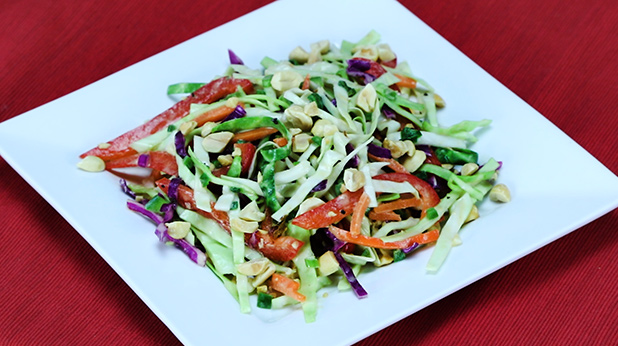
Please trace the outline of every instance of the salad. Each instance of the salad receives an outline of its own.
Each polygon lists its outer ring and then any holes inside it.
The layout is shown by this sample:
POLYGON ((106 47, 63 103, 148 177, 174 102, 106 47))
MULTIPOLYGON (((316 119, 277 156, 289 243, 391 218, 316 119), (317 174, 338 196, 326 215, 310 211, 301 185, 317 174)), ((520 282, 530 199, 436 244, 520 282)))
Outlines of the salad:
POLYGON ((385 266, 413 256, 415 250, 426 245, 434 248, 426 267, 428 273, 438 272, 452 247, 461 243, 458 232, 465 224, 479 217, 476 204, 488 197, 497 203, 511 200, 507 186, 495 183, 502 163, 493 159, 480 163, 478 153, 468 148, 477 140, 473 131, 491 125, 489 120, 463 121, 451 126, 440 125, 437 114, 446 103, 427 82, 412 73, 410 66, 399 58, 374 30, 357 42, 342 41, 338 47, 325 40, 293 49, 285 61, 264 57, 259 68, 249 67, 229 49, 230 65, 223 75, 207 83, 181 83, 169 86, 167 93, 183 97, 175 105, 143 124, 82 154, 78 167, 91 172, 107 171, 120 176, 120 187, 129 197, 126 207, 152 220, 158 240, 183 250, 194 263, 209 268, 238 302, 241 312, 248 313, 254 308, 273 309, 299 304, 308 323, 316 320, 320 288, 335 285, 341 290, 351 289, 360 299, 369 295, 361 283, 364 268, 385 266), (135 174, 136 168, 148 174, 135 174))

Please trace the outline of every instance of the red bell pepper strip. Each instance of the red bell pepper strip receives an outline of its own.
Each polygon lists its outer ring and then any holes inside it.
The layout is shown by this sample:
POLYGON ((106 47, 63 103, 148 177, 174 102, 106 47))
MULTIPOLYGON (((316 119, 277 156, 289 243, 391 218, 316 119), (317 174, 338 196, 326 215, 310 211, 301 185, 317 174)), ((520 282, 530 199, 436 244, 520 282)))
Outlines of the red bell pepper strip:
POLYGON ((222 175, 227 175, 229 171, 231 166, 227 165, 229 166, 224 166, 213 169, 212 172, 214 176, 219 177, 222 175))
POLYGON ((270 127, 260 127, 262 128, 257 128, 236 133, 232 138, 232 142, 244 141, 249 142, 263 139, 264 138, 279 131, 278 129, 270 127))
POLYGON ((201 126, 208 122, 215 122, 220 121, 224 119, 232 113, 235 109, 235 107, 230 107, 226 105, 223 105, 216 108, 206 112, 192 119, 197 123, 197 127, 201 126))
POLYGON ((138 167, 140 156, 145 155, 147 158, 145 167, 160 171, 170 175, 178 175, 178 167, 174 156, 164 151, 153 151, 145 154, 133 154, 129 156, 119 158, 108 161, 105 164, 107 170, 119 168, 134 167, 138 167))
POLYGON ((379 238, 367 236, 360 234, 355 234, 337 227, 331 225, 328 230, 339 239, 346 242, 369 247, 385 249, 403 249, 408 248, 415 243, 420 244, 425 244, 436 241, 438 239, 440 232, 436 229, 398 241, 390 242, 386 242, 379 238))
POLYGON ((301 87, 302 90, 308 90, 310 87, 310 76, 311 75, 307 74, 304 79, 303 83, 301 87))
POLYGON ((397 66, 397 58, 395 57, 394 59, 386 61, 381 60, 378 62, 384 66, 386 66, 392 68, 396 68, 397 66))
MULTIPOLYGON (((259 251, 266 257, 272 260, 279 261, 286 261, 294 259, 305 242, 289 236, 285 236, 275 237, 268 233, 263 233, 258 230, 252 234, 245 235, 245 242, 254 249, 259 251)), ((218 210, 213 207, 211 213, 198 208, 194 199, 194 193, 192 189, 184 185, 179 185, 177 198, 180 205, 185 208, 194 211, 207 218, 217 221, 226 231, 231 232, 229 217, 226 212, 218 210)), ((167 194, 170 180, 166 178, 162 178, 155 183, 163 192, 167 194)))
POLYGON ((360 234, 362 226, 362 221, 365 215, 366 210, 369 206, 370 200, 369 196, 364 192, 360 197, 358 202, 354 207, 352 215, 352 219, 350 223, 350 232, 354 234, 360 234))
POLYGON ((247 176, 255 155, 256 149, 255 145, 249 142, 243 143, 235 143, 233 147, 241 149, 241 177, 245 177, 247 176))
POLYGON ((399 74, 395 74, 396 77, 400 79, 400 81, 396 83, 397 86, 402 87, 406 87, 411 89, 415 89, 417 85, 417 81, 414 79, 410 77, 404 76, 399 74))
MULTIPOLYGON (((194 211, 205 217, 216 221, 223 228, 229 232, 230 230, 230 225, 227 213, 211 208, 211 212, 205 211, 197 207, 194 197, 194 191, 190 188, 182 184, 178 186, 178 195, 177 199, 181 207, 194 211)), ((168 188, 171 181, 167 178, 158 179, 155 184, 166 194, 168 193, 168 188)), ((214 202, 210 205, 214 206, 214 202)))
POLYGON ((381 203, 373 209, 374 212, 379 213, 408 208, 413 207, 417 207, 421 205, 421 200, 415 197, 410 198, 400 198, 394 201, 390 202, 385 202, 381 203))
POLYGON ((300 287, 300 283, 278 273, 274 273, 271 277, 271 285, 272 289, 276 290, 300 302, 304 302, 306 299, 306 297, 298 292, 300 287))
POLYGON ((290 236, 282 236, 276 237, 272 234, 268 232, 263 232, 258 230, 253 233, 246 235, 246 243, 253 248, 261 253, 266 257, 272 260, 284 262, 294 259, 298 253, 300 249, 304 244, 304 242, 290 236))
POLYGON ((280 147, 284 147, 288 142, 286 138, 282 137, 278 137, 273 139, 273 142, 279 146, 280 147))
POLYGON ((401 173, 409 174, 409 170, 404 166, 396 160, 392 158, 384 158, 368 153, 368 157, 374 161, 387 162, 389 168, 396 172, 401 173))
POLYGON ((375 212, 375 209, 370 211, 368 215, 369 219, 379 221, 401 221, 401 217, 393 211, 392 210, 388 211, 380 212, 375 212))
POLYGON ((382 180, 388 180, 398 182, 409 182, 419 193, 421 200, 420 206, 422 210, 422 215, 425 214, 427 209, 434 207, 440 202, 440 198, 435 190, 425 181, 409 173, 400 173, 397 172, 393 173, 385 173, 373 177, 373 179, 382 180))
POLYGON ((347 191, 327 202, 298 216, 292 220, 292 224, 307 229, 314 229, 326 227, 340 221, 348 215, 352 213, 355 205, 359 200, 365 189, 361 189, 354 192, 347 191))
POLYGON ((97 156, 106 161, 134 154, 137 152, 129 146, 133 143, 140 139, 144 138, 157 132, 179 119, 189 114, 191 103, 207 104, 218 100, 234 92, 240 87, 246 92, 250 92, 253 87, 251 81, 244 79, 235 79, 223 77, 210 82, 203 86, 190 95, 167 110, 141 125, 108 142, 110 146, 106 148, 96 147, 80 155, 81 158, 91 155, 97 156))
MULTIPOLYGON (((243 143, 234 143, 234 147, 241 149, 241 177, 246 177, 248 173, 254 158, 256 149, 255 145, 249 142, 243 143)), ((213 169, 212 172, 216 177, 220 177, 222 175, 227 175, 227 174, 231 166, 223 166, 218 168, 213 169)))
POLYGON ((426 158, 425 163, 432 164, 439 166, 443 165, 442 164, 437 157, 437 156, 434 151, 431 147, 428 147, 426 153, 426 158))

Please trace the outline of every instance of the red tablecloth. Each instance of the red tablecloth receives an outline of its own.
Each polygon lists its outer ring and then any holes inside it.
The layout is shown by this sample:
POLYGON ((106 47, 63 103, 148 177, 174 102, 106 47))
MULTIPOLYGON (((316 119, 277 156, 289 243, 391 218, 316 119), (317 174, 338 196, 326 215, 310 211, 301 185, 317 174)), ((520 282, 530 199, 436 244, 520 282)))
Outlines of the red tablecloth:
MULTIPOLYGON (((470 1, 404 1, 405 6, 588 150, 616 174, 618 170, 616 130, 618 123, 618 7, 614 0, 554 0, 470 1)), ((359 345, 388 344, 574 344, 615 344, 618 339, 618 260, 618 211, 613 212, 485 278, 362 341, 359 345)), ((172 345, 180 342, 87 243, 4 160, 0 159, 0 226, 2 230, 0 245, 0 344, 97 344, 172 345)), ((58 0, 51 1, 17 0, 0 3, 0 122, 68 93, 261 6, 270 1, 138 1, 134 0, 80 1, 58 0)), ((583 177, 573 184, 584 184, 593 177, 583 177)), ((316 22, 314 18, 299 25, 316 22)))

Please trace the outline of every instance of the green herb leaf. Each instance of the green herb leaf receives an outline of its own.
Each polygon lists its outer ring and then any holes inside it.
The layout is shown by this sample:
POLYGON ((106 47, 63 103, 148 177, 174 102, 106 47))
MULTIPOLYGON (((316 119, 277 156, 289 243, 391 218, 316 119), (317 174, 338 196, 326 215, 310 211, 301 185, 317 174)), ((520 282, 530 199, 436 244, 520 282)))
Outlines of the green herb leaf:
POLYGON ((418 138, 420 138, 422 135, 420 131, 410 127, 404 127, 402 131, 401 132, 401 140, 410 140, 415 143, 417 142, 418 138))
POLYGON ((393 261, 396 262, 401 261, 401 260, 405 259, 406 255, 401 249, 396 249, 393 253, 393 261))
POLYGON ((434 152, 437 158, 441 163, 456 164, 477 163, 478 159, 478 154, 471 150, 467 149, 455 148, 451 148, 435 147, 434 152))
POLYGON ((310 268, 318 268, 319 266, 319 260, 315 258, 306 258, 305 261, 306 266, 310 268))
POLYGON ((428 208, 426 212, 426 217, 429 219, 434 219, 438 217, 439 215, 435 208, 428 208))
POLYGON ((269 294, 260 292, 261 293, 258 293, 257 303, 257 307, 260 308, 267 309, 271 309, 272 307, 272 301, 273 297, 269 294))
POLYGON ((206 84, 202 83, 176 83, 178 84, 169 85, 167 91, 167 95, 178 94, 191 93, 195 91, 206 84))

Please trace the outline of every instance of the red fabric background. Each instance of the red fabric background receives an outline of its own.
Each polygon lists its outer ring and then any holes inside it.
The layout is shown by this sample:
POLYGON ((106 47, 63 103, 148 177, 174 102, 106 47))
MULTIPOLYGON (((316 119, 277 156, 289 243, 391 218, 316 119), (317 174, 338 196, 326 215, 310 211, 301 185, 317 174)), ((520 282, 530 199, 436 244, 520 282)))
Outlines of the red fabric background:
MULTIPOLYGON (((470 0, 457 2, 439 1, 403 1, 404 5, 514 92, 538 110, 613 171, 618 173, 616 109, 618 105, 618 7, 614 0, 547 0, 487 1, 470 0)), ((358 345, 513 344, 614 344, 618 338, 618 280, 618 261, 618 211, 614 211, 520 260, 364 340, 358 345)), ((0 158, 0 221, 2 236, 0 246, 0 344, 98 344, 171 345, 180 343, 172 334, 86 242, 4 161, 0 158)), ((17 0, 0 2, 0 121, 6 120, 93 82, 152 55, 270 2, 266 1, 122 1, 17 0)), ((582 177, 581 184, 594 177, 582 177)))

